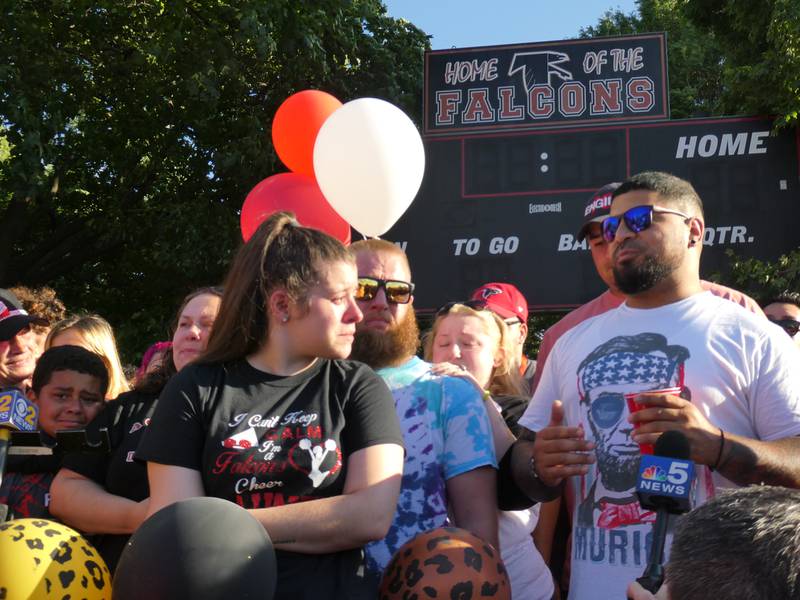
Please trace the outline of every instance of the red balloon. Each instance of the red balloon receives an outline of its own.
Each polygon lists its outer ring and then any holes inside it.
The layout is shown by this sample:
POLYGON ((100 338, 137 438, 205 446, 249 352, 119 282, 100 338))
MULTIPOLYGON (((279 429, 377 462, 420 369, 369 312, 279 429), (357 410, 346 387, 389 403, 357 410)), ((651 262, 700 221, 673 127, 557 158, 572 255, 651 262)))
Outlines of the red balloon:
POLYGON ((273 120, 272 129, 272 139, 274 147, 280 159, 292 171, 314 177, 313 158, 314 144, 318 133, 325 120, 343 104, 329 93, 316 90, 306 90, 289 96, 279 107, 273 120))
POLYGON ((256 185, 247 196, 242 207, 240 220, 243 239, 247 241, 263 221, 272 214, 279 211, 292 211, 301 225, 321 230, 336 238, 346 245, 350 244, 351 236, 349 224, 336 213, 324 197, 315 180, 307 176, 295 173, 283 173, 266 178, 256 185))

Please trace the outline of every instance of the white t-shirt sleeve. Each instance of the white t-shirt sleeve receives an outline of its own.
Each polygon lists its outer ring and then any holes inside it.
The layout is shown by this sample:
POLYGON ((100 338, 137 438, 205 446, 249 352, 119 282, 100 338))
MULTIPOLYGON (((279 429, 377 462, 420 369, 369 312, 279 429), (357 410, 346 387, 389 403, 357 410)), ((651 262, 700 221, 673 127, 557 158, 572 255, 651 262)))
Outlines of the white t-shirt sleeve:
POLYGON ((800 350, 784 332, 780 331, 764 337, 760 349, 761 355, 760 360, 755 361, 759 368, 751 389, 751 418, 759 440, 773 440, 800 435, 800 350))

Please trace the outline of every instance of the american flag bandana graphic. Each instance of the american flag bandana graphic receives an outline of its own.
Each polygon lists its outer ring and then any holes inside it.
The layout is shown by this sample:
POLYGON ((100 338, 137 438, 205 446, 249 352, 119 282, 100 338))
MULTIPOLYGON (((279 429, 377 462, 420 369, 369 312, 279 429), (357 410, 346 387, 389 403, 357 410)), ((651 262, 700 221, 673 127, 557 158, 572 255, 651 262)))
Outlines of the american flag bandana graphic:
POLYGON ((665 357, 654 354, 630 352, 618 352, 605 355, 587 365, 580 375, 580 381, 583 392, 602 386, 624 384, 633 384, 650 383, 669 384, 673 374, 677 375, 675 368, 675 362, 665 357))

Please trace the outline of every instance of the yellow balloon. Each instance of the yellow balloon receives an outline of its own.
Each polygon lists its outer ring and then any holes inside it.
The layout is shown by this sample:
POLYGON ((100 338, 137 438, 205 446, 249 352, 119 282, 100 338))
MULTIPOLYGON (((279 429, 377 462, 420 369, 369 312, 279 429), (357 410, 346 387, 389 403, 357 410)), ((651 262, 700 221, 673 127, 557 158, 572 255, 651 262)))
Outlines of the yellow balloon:
POLYGON ((9 600, 33 600, 70 597, 74 599, 83 598, 90 600, 110 600, 112 588, 110 572, 97 551, 79 533, 64 525, 53 521, 41 519, 19 519, 0 524, 0 597, 9 600))

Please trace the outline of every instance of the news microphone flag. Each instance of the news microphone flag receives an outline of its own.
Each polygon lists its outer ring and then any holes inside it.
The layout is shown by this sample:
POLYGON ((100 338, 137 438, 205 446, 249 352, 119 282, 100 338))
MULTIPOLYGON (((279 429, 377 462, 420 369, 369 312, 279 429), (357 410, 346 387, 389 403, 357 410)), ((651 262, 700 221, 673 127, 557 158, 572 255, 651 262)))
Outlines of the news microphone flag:
MULTIPOLYGON (((20 431, 31 432, 36 430, 38 422, 38 408, 28 400, 26 396, 18 389, 7 389, 0 391, 0 485, 2 485, 9 445, 12 431, 20 431)), ((0 523, 5 520, 7 509, 4 505, 0 505, 0 523)))
POLYGON ((694 463, 688 459, 689 454, 688 441, 684 435, 679 432, 665 432, 658 439, 653 455, 642 455, 637 479, 636 492, 642 507, 649 510, 657 510, 661 508, 672 514, 680 514, 691 510, 690 494, 695 473, 694 463))
POLYGON ((670 514, 679 514, 691 510, 690 495, 694 478, 694 465, 690 459, 690 448, 688 440, 681 431, 667 431, 660 435, 655 445, 654 455, 642 455, 637 482, 636 492, 642 507, 656 512, 656 520, 653 526, 652 542, 646 568, 637 582, 654 595, 662 585, 664 576, 663 559, 670 514))
POLYGON ((17 431, 22 431, 31 432, 36 430, 38 421, 38 410, 35 404, 29 401, 25 395, 19 389, 8 389, 0 391, 0 427, 17 431))

